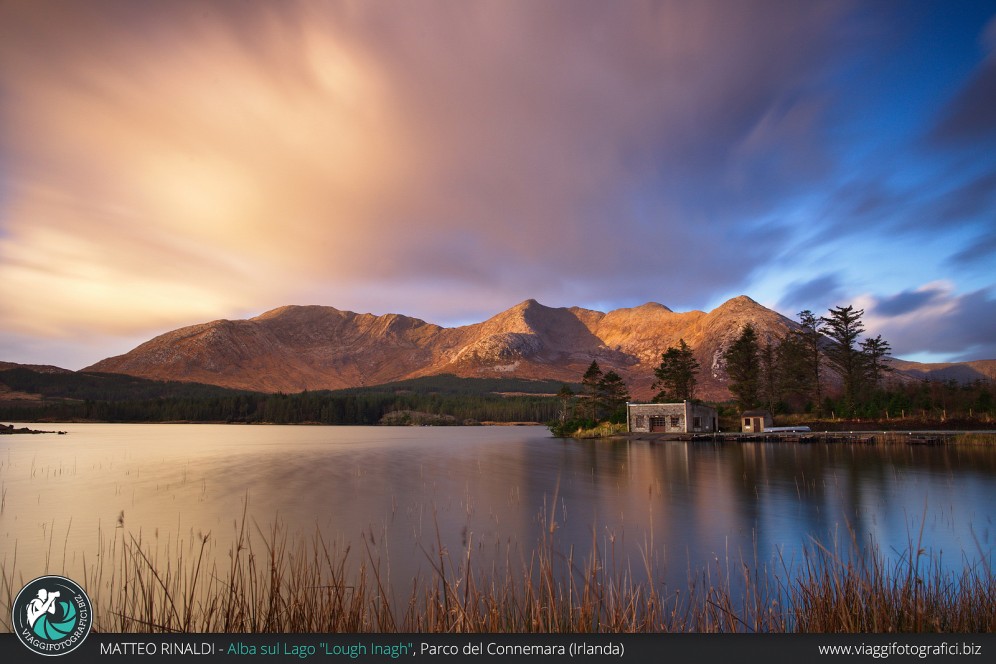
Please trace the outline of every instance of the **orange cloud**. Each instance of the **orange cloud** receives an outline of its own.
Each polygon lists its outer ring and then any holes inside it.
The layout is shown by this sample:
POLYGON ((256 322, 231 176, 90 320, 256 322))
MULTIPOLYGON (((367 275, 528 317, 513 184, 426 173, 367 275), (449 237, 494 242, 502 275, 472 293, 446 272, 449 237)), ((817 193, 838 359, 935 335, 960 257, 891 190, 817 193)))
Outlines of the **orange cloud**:
POLYGON ((318 303, 375 312, 400 311, 442 323, 477 318, 533 296, 553 305, 664 299, 672 305, 704 300, 745 283, 758 263, 744 259, 743 246, 763 246, 765 256, 781 256, 792 234, 770 224, 783 200, 834 167, 823 127, 828 121, 825 84, 850 6, 837 2, 491 2, 286 1, 277 3, 96 0, 74 3, 41 1, 0 3, 0 330, 26 335, 135 334, 292 303, 318 303), (695 247, 708 237, 708 261, 695 247))
POLYGON ((20 16, 22 26, 33 26, 31 50, 50 49, 46 61, 27 58, 24 38, 0 46, 0 68, 5 96, 16 102, 5 108, 4 150, 11 156, 0 250, 0 312, 7 328, 43 335, 71 335, 82 325, 120 334, 247 309, 286 297, 301 279, 348 277, 361 266, 377 226, 377 204, 410 166, 391 98, 374 64, 333 31, 303 22, 260 18, 249 33, 217 19, 145 42, 142 35, 63 15, 59 6, 20 16))

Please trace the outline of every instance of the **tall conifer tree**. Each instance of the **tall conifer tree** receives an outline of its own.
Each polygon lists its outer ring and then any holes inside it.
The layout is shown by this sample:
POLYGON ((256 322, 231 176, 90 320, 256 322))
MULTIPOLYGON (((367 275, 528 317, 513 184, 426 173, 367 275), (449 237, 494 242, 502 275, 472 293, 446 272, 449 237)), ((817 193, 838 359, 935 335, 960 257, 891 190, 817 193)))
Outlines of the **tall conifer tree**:
POLYGON ((668 347, 662 355, 662 362, 655 370, 656 379, 652 388, 660 390, 653 400, 657 402, 693 400, 696 383, 696 379, 700 366, 691 349, 682 338, 678 347, 668 347))
POLYGON ((600 407, 600 390, 599 386, 603 378, 603 372, 597 363, 594 359, 582 378, 583 393, 588 402, 588 408, 591 421, 597 421, 598 417, 598 411, 600 407))
POLYGON ((824 326, 823 331, 832 342, 825 351, 827 361, 832 370, 841 378, 844 388, 845 407, 848 415, 853 415, 858 395, 866 378, 864 357, 856 342, 864 329, 861 319, 865 312, 850 305, 846 307, 838 306, 829 310, 829 315, 821 318, 824 326))
POLYGON ((741 410, 753 409, 759 404, 760 371, 758 338, 754 327, 749 323, 744 327, 739 336, 723 354, 726 369, 729 380, 729 389, 734 396, 741 410))
POLYGON ((611 370, 605 373, 599 385, 600 400, 606 410, 607 416, 610 420, 615 420, 621 413, 625 418, 625 406, 630 398, 628 388, 622 378, 614 371, 611 370))

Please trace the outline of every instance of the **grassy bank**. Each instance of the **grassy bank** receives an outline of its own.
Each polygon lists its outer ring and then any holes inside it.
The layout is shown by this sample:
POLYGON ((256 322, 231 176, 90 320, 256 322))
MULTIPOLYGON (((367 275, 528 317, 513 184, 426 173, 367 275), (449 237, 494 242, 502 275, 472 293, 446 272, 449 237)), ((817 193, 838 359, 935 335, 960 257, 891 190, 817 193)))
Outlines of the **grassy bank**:
POLYGON ((602 422, 597 424, 573 426, 551 426, 551 433, 556 437, 583 439, 606 438, 623 435, 627 433, 627 428, 626 424, 615 424, 606 422, 602 422))
MULTIPOLYGON (((996 584, 988 560, 967 566, 958 575, 946 572, 914 542, 896 564, 888 565, 873 549, 850 541, 846 555, 819 545, 812 546, 797 570, 767 571, 738 562, 690 573, 686 587, 668 588, 656 581, 653 568, 615 565, 613 554, 597 550, 584 560, 552 547, 552 526, 527 561, 506 564, 506 572, 477 568, 470 551, 450 557, 441 545, 425 554, 433 572, 413 581, 405 597, 393 597, 376 551, 365 541, 359 548, 335 549, 320 537, 292 542, 277 526, 268 532, 252 531, 243 523, 228 556, 216 556, 210 535, 161 551, 119 529, 86 564, 84 583, 95 605, 95 629, 104 632, 531 632, 543 633, 578 632, 992 632, 996 627, 996 584)), ((4 562, 0 592, 2 627, 9 632, 10 603, 25 581, 4 562)))

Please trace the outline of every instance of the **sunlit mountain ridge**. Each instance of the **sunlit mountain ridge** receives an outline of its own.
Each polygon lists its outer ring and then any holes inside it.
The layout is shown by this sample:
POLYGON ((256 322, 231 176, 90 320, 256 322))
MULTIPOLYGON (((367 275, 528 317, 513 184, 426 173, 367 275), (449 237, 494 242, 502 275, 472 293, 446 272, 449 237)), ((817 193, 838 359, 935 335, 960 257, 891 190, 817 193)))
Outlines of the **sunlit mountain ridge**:
MULTIPOLYGON (((447 328, 399 314, 373 315, 340 310, 327 306, 284 306, 247 320, 220 320, 184 327, 158 336, 122 355, 108 358, 84 369, 162 380, 188 381, 248 390, 293 392, 365 386, 440 374, 473 377, 503 376, 576 382, 593 359, 605 370, 613 369, 626 380, 635 399, 651 397, 654 369, 659 366, 662 351, 684 339, 694 350, 701 367, 697 396, 708 400, 729 398, 722 355, 748 322, 754 326, 762 340, 779 338, 798 325, 794 321, 741 295, 710 311, 675 312, 657 302, 603 313, 578 307, 552 308, 529 299, 478 324, 447 328)), ((928 379, 936 369, 963 381, 996 376, 996 360, 938 366, 897 361, 902 373, 928 379)))

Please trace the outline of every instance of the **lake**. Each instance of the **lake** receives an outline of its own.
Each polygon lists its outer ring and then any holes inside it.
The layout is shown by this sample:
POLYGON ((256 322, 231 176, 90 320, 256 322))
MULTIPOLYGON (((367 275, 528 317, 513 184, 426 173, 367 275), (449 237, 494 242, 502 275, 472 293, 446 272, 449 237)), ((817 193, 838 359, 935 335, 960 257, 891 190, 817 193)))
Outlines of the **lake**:
POLYGON ((641 579, 649 558, 657 582, 679 589, 704 570, 736 570, 741 563, 790 573, 815 542, 848 551, 852 531, 860 544, 873 541, 887 558, 896 560, 919 547, 953 571, 983 559, 991 565, 996 534, 996 445, 925 447, 764 443, 618 442, 555 439, 542 427, 348 427, 185 425, 60 424, 30 426, 66 430, 68 435, 0 436, 0 555, 5 573, 19 584, 47 572, 77 577, 114 538, 134 537, 153 549, 196 547, 209 534, 211 554, 223 568, 245 512, 251 530, 309 542, 317 534, 340 547, 351 547, 353 561, 378 560, 399 597, 407 597, 413 576, 430 574, 441 546, 455 567, 469 554, 482 569, 529 560, 536 542, 552 531, 556 549, 583 559, 597 546, 608 563, 641 579))

